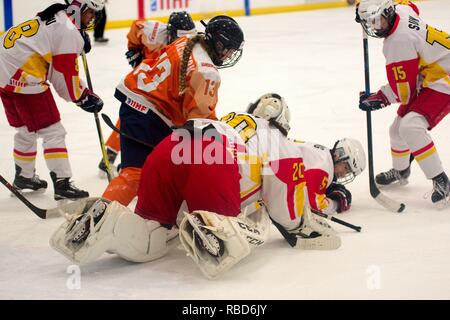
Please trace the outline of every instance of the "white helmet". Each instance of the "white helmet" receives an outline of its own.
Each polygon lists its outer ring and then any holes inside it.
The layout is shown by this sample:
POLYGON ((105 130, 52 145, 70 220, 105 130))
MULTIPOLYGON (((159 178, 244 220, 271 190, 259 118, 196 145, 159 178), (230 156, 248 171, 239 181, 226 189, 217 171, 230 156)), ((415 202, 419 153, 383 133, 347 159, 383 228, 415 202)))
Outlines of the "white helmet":
POLYGON ((247 110, 247 112, 261 118, 265 119, 274 124, 275 124, 286 136, 290 129, 289 121, 290 123, 290 112, 288 107, 284 99, 279 95, 275 93, 268 93, 263 95, 255 102, 250 104, 247 110))
POLYGON ((343 162, 347 163, 348 172, 345 176, 337 178, 337 182, 341 184, 345 184, 353 181, 355 177, 363 172, 366 166, 366 158, 364 149, 362 145, 358 140, 350 138, 344 138, 336 142, 332 150, 333 158, 334 163, 337 164, 343 162))
POLYGON ((393 26, 396 18, 395 7, 393 0, 361 0, 357 10, 360 18, 360 22, 366 32, 369 36, 380 38, 386 37, 393 26), (388 25, 382 26, 382 17, 386 18, 386 24, 388 25))
POLYGON ((75 0, 71 1, 69 0, 65 0, 65 2, 69 5, 73 5, 79 7, 81 12, 83 12, 87 9, 89 8, 95 11, 100 11, 104 8, 105 4, 105 0, 75 0))

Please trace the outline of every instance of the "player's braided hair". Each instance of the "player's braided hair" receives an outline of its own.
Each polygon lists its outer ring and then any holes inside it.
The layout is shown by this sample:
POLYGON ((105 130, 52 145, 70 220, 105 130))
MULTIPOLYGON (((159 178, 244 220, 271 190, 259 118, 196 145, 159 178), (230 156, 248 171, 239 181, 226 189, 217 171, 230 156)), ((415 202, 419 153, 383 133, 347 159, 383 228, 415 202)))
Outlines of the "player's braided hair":
POLYGON ((59 12, 63 10, 65 10, 70 6, 63 4, 57 3, 51 5, 44 10, 36 14, 41 18, 42 21, 46 21, 54 18, 55 15, 59 12))
POLYGON ((194 47, 199 42, 202 46, 208 53, 211 57, 211 53, 209 47, 205 44, 204 34, 199 34, 188 40, 188 41, 183 51, 181 62, 181 65, 179 77, 179 94, 182 95, 186 88, 186 75, 188 67, 189 61, 190 56, 194 47))

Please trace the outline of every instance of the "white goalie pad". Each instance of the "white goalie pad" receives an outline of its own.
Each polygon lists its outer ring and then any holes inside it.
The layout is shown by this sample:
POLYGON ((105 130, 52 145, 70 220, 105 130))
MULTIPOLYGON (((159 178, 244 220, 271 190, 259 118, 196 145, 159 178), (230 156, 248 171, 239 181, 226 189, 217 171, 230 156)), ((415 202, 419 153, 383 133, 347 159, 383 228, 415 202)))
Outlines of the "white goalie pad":
POLYGON ((257 220, 257 223, 244 217, 229 217, 206 211, 195 211, 191 213, 185 213, 185 216, 180 225, 180 230, 179 234, 181 243, 187 253, 199 267, 202 272, 207 278, 212 279, 216 278, 231 268, 251 252, 251 247, 262 245, 267 238, 270 221, 263 219, 257 220), (265 228, 261 227, 266 223, 265 228))
POLYGON ((89 207, 87 205, 82 212, 70 215, 70 219, 62 224, 51 237, 50 246, 72 261, 78 264, 84 264, 95 260, 105 252, 115 253, 127 260, 135 262, 144 262, 154 260, 167 253, 167 236, 168 230, 155 221, 144 219, 116 201, 110 203, 101 198, 89 207))

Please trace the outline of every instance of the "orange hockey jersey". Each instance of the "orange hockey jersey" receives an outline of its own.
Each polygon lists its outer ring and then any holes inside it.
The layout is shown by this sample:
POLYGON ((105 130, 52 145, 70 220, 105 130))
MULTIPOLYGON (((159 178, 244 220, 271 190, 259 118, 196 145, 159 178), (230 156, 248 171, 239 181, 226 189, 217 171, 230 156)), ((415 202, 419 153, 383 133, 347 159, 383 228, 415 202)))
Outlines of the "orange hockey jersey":
MULTIPOLYGON (((144 59, 157 59, 161 53, 163 48, 168 44, 169 35, 167 29, 167 24, 158 21, 146 20, 135 20, 133 23, 127 35, 128 43, 128 49, 132 50, 136 49, 144 51, 144 59)), ((186 35, 194 35, 197 33, 196 28, 188 31, 179 30, 178 33, 182 32, 186 35)))
POLYGON ((220 84, 220 76, 210 57, 200 44, 195 45, 190 56, 185 79, 186 83, 184 92, 180 92, 180 77, 181 61, 184 49, 191 37, 181 37, 163 49, 162 53, 157 60, 145 60, 122 80, 116 89, 127 97, 126 104, 140 112, 147 113, 149 109, 156 113, 169 125, 181 126, 190 118, 205 118, 216 119, 215 110, 218 99, 218 91, 220 84))

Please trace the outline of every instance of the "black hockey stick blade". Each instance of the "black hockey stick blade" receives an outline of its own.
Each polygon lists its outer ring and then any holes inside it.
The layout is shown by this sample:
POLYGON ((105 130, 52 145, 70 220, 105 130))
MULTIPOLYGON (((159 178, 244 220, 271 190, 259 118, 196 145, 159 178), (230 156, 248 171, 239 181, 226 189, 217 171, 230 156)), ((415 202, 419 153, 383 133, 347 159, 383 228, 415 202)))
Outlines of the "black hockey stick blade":
POLYGON ((25 198, 21 192, 19 191, 0 175, 0 182, 22 202, 36 215, 40 218, 42 219, 46 219, 47 217, 47 211, 48 210, 39 208, 32 204, 29 200, 25 198))
POLYGON ((148 143, 133 137, 125 133, 115 126, 109 117, 109 116, 103 113, 101 113, 101 115, 104 121, 107 125, 109 127, 114 131, 127 138, 134 141, 153 149, 155 147, 154 146, 148 143))
POLYGON ((320 212, 314 211, 312 211, 313 213, 318 215, 326 219, 330 220, 334 222, 342 225, 354 230, 358 232, 361 232, 362 227, 354 225, 342 220, 326 214, 320 212))

